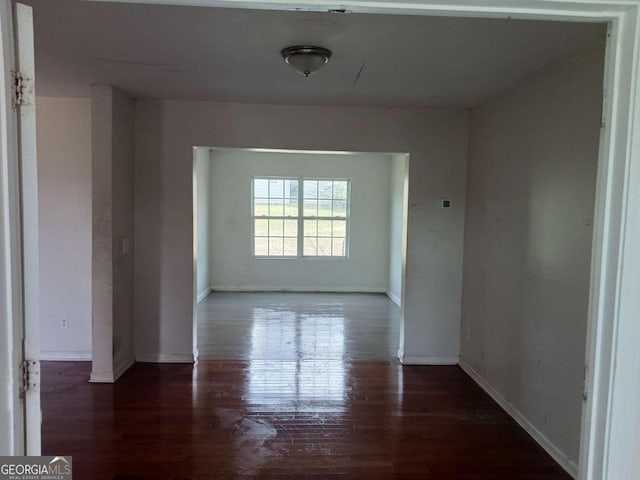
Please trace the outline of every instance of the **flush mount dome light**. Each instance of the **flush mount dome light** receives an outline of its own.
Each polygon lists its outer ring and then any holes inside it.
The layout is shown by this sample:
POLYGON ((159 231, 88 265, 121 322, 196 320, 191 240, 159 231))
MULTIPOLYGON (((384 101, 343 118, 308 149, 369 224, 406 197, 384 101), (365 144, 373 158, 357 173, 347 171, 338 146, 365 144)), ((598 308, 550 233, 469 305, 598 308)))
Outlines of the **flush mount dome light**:
POLYGON ((288 64, 295 70, 307 77, 318 70, 328 62, 332 55, 332 52, 326 48, 314 46, 293 46, 282 49, 281 54, 287 64, 288 64))

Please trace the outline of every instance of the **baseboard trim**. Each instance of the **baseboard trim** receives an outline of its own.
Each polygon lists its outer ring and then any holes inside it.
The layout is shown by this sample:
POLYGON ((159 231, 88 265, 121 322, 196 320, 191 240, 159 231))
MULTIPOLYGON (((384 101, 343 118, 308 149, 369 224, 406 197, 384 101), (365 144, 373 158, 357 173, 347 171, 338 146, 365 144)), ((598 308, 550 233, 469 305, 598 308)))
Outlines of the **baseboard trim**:
POLYGON ((404 365, 457 365, 459 361, 459 356, 427 356, 409 355, 401 354, 400 351, 398 353, 400 362, 404 365))
POLYGON ((114 383, 115 380, 113 372, 94 372, 92 371, 90 375, 89 382, 92 383, 114 383))
POLYGON ((211 293, 212 289, 210 288, 208 288, 199 293, 197 296, 196 302, 199 303, 201 302, 211 293))
POLYGON ((380 293, 385 294, 387 293, 386 288, 352 287, 339 288, 331 287, 280 287, 258 286, 227 286, 215 285, 211 287, 211 291, 226 292, 284 292, 307 293, 380 293))
POLYGON ((175 354, 149 353, 144 353, 140 354, 136 354, 135 359, 136 362, 145 363, 194 363, 194 357, 193 353, 175 354))
POLYGON ((114 381, 118 380, 121 376, 135 364, 135 358, 131 358, 129 359, 128 359, 116 368, 114 369, 113 378, 114 376, 114 381))
POLYGON ((398 307, 401 307, 401 301, 399 297, 393 293, 389 291, 387 291, 385 292, 389 299, 393 301, 398 307))
POLYGON ((92 356, 91 352, 41 352, 40 357, 40 361, 92 361, 92 356))
POLYGON ((513 405, 483 377, 476 371, 465 361, 460 358, 459 366, 508 414, 573 478, 577 478, 578 472, 577 464, 571 460, 557 447, 513 405))

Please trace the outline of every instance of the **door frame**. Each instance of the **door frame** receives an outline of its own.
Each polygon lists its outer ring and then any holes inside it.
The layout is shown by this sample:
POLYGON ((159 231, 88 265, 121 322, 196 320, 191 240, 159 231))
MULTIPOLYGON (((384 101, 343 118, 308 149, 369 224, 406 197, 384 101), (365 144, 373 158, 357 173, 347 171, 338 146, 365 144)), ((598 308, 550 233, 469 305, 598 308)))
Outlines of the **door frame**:
MULTIPOLYGON (((586 366, 585 371, 585 399, 579 469, 579 478, 586 480, 614 480, 633 477, 640 468, 640 459, 633 454, 640 441, 640 350, 636 346, 640 333, 640 324, 637 320, 640 307, 640 207, 640 108, 640 82, 638 78, 640 16, 640 0, 450 0, 407 0, 403 2, 388 0, 354 0, 341 3, 324 0, 118 0, 122 2, 263 9, 350 12, 543 20, 608 23, 609 28, 606 51, 603 114, 596 194, 586 366)), ((9 51, 4 47, 2 60, 6 66, 9 51)), ((10 230, 13 226, 3 217, 3 227, 10 230)), ((8 30, 2 29, 4 46, 8 30)), ((22 322, 18 315, 13 317, 16 324, 22 322)))
POLYGON ((585 372, 584 404, 578 478, 585 480, 616 480, 633 477, 640 469, 640 459, 634 456, 634 446, 640 444, 640 359, 640 349, 634 346, 640 336, 640 324, 637 320, 640 307, 640 248, 632 248, 640 244, 640 154, 635 153, 640 146, 640 83, 637 72, 639 61, 640 0, 449 0, 409 0, 402 2, 387 0, 350 0, 343 3, 327 0, 119 0, 131 3, 142 3, 259 9, 345 12, 497 18, 608 23, 603 93, 603 116, 597 178, 585 372))
POLYGON ((1 74, 0 83, 0 368, 2 377, 0 383, 0 408, 8 411, 0 411, 0 451, 4 455, 23 455, 26 449, 25 406, 20 394, 21 370, 23 358, 24 307, 22 281, 22 263, 20 177, 18 155, 18 136, 17 115, 13 108, 13 85, 12 73, 15 69, 13 14, 12 0, 0 0, 0 26, 2 59, 0 65, 1 74))
POLYGON ((21 211, 22 273, 23 277, 22 286, 24 334, 23 346, 24 386, 26 390, 23 394, 25 411, 24 420, 26 424, 26 455, 41 455, 41 427, 42 419, 40 401, 40 336, 39 251, 39 222, 36 123, 35 86, 35 53, 33 25, 33 10, 31 6, 14 1, 13 12, 15 70, 21 74, 23 84, 20 88, 22 100, 14 109, 17 120, 17 150, 19 166, 21 211))
POLYGON ((0 233, 0 309, 5 325, 0 324, 0 349, 6 352, 0 362, 6 377, 0 386, 0 407, 7 407, 0 417, 0 453, 15 455, 39 455, 41 447, 41 419, 39 381, 39 276, 37 159, 36 155, 33 20, 31 7, 11 0, 0 0, 0 25, 2 52, 0 90, 0 233))

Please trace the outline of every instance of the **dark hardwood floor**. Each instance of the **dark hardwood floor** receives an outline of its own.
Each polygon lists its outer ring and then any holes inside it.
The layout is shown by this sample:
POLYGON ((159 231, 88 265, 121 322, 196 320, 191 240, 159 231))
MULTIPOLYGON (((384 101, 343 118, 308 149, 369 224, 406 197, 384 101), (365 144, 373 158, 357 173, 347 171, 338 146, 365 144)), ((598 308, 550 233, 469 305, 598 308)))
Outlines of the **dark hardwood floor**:
POLYGON ((247 478, 280 479, 395 479, 474 480, 511 479, 548 480, 569 478, 532 439, 458 367, 401 367, 395 360, 399 331, 399 309, 383 295, 349 294, 267 294, 214 293, 198 306, 198 337, 201 359, 196 365, 164 364, 137 364, 114 385, 87 384, 90 364, 44 362, 42 371, 43 453, 50 455, 72 455, 76 480, 194 480, 247 478))
POLYGON ((349 361, 337 358, 303 358, 291 360, 202 361, 195 365, 163 364, 137 364, 114 385, 88 384, 89 363, 44 362, 42 372, 43 426, 43 455, 72 455, 76 480, 126 479, 131 480, 191 480, 244 478, 321 479, 418 479, 459 480, 524 479, 533 480, 570 479, 541 448, 466 375, 457 367, 405 367, 389 362, 349 361))

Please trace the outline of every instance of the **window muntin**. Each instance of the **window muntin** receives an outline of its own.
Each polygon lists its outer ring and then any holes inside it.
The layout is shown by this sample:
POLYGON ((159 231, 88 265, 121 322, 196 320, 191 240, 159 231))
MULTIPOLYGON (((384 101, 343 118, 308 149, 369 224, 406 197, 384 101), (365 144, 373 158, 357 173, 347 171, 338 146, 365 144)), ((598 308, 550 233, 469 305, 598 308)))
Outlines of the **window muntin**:
POLYGON ((348 250, 350 181, 341 179, 293 178, 280 177, 255 177, 253 181, 253 254, 258 257, 331 257, 346 258, 348 250))

